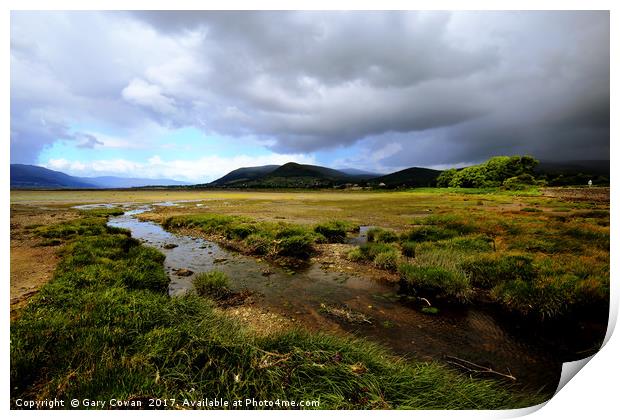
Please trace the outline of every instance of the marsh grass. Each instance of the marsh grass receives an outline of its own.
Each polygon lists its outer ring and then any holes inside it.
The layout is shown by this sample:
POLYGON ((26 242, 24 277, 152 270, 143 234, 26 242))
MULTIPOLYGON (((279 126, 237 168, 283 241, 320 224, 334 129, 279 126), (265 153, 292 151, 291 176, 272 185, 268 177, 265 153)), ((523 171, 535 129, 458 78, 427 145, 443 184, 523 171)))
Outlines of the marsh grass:
MULTIPOLYGON (((397 263, 403 292, 415 295, 430 293, 449 300, 474 303, 491 300, 505 311, 538 320, 568 320, 586 316, 604 320, 609 297, 609 212, 605 209, 578 210, 562 216, 535 211, 516 212, 512 211, 500 212, 477 208, 466 212, 457 210, 412 220, 413 228, 401 234, 399 242, 389 244, 403 256, 397 263)), ((386 244, 379 242, 373 242, 348 252, 348 258, 354 261, 371 262, 386 244)), ((393 270, 393 265, 388 263, 386 269, 393 270)), ((384 230, 380 229, 373 235, 377 236, 384 230)), ((384 264, 374 264, 381 269, 384 264)))
POLYGON ((326 238, 326 241, 330 243, 342 243, 346 238, 347 232, 355 230, 356 227, 342 221, 334 220, 319 224, 314 227, 314 231, 319 234, 326 238))
MULTIPOLYGON (((201 214, 166 218, 162 224, 165 229, 172 229, 185 227, 198 229, 209 235, 219 236, 236 243, 243 250, 250 254, 263 255, 276 259, 280 257, 291 257, 301 259, 308 259, 314 252, 314 244, 327 241, 326 237, 310 227, 286 223, 258 222, 244 217, 209 214, 201 214)), ((332 240, 334 235, 332 229, 332 240)), ((335 222, 331 227, 336 226, 335 222)))
POLYGON ((407 263, 404 263, 398 266, 398 270, 401 276, 401 289, 410 294, 419 295, 423 295, 426 293, 431 293, 436 297, 446 299, 452 299, 462 303, 468 302, 471 294, 471 289, 467 277, 461 272, 444 268, 437 266, 424 266, 407 263))
MULTIPOLYGON (((53 232, 69 241, 53 278, 28 304, 19 318, 11 324, 11 400, 56 398, 93 400, 163 398, 198 400, 204 398, 275 400, 320 400, 320 408, 494 409, 524 407, 542 402, 546 397, 539 395, 526 395, 496 381, 469 378, 437 363, 421 363, 394 357, 378 345, 350 337, 338 337, 295 330, 259 336, 217 310, 211 301, 192 293, 172 298, 167 295, 167 279, 162 265, 163 255, 124 234, 106 227, 104 218, 90 218, 78 222, 81 230, 53 227, 43 232, 53 232)), ((209 289, 225 287, 222 276, 210 274, 198 282, 209 289)))
POLYGON ((556 320, 567 319, 580 314, 590 316, 594 313, 604 314, 609 295, 609 228, 596 222, 608 218, 608 212, 604 210, 584 211, 559 218, 539 212, 509 213, 498 213, 477 210, 462 214, 443 214, 415 220, 416 228, 402 236, 401 248, 409 254, 413 250, 415 268, 399 269, 403 282, 413 287, 412 292, 419 290, 422 284, 432 284, 434 288, 449 296, 462 290, 474 300, 480 295, 475 289, 488 291, 487 296, 507 311, 541 320, 556 320), (460 286, 449 289, 452 280, 460 286))
POLYGON ((225 273, 218 271, 209 271, 211 272, 200 273, 196 275, 192 281, 192 283, 197 294, 201 296, 211 296, 216 298, 228 293, 229 279, 225 273))
POLYGON ((394 231, 376 227, 367 230, 367 238, 368 242, 389 243, 398 242, 399 237, 394 231))

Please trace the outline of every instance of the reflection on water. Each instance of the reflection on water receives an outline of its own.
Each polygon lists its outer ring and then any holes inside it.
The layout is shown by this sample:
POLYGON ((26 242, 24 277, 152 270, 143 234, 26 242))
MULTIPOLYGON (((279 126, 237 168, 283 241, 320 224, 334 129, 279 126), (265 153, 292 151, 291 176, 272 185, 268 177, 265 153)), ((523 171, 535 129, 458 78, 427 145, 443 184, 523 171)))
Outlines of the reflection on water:
MULTIPOLYGON (((511 372, 518 380, 519 384, 531 389, 544 387, 545 391, 553 391, 558 383, 561 365, 551 354, 529 340, 528 345, 509 332, 492 316, 484 311, 473 308, 442 312, 438 315, 423 314, 409 306, 398 295, 395 285, 381 283, 359 276, 327 271, 315 264, 302 272, 291 274, 256 259, 229 251, 208 240, 167 232, 159 225, 152 222, 138 220, 133 216, 148 210, 150 206, 144 206, 110 219, 109 225, 130 229, 134 237, 160 250, 166 255, 165 268, 171 280, 169 292, 172 296, 190 290, 193 276, 184 277, 174 274, 173 269, 186 268, 196 273, 217 269, 229 275, 232 289, 248 289, 256 292, 256 304, 289 317, 312 329, 335 332, 346 331, 382 343, 397 353, 423 360, 442 360, 447 356, 454 356, 487 366, 501 372, 511 372), (336 306, 346 305, 349 309, 363 314, 372 320, 372 324, 351 324, 332 318, 320 311, 321 304, 336 306)), ((365 237, 368 226, 358 236, 365 237)))

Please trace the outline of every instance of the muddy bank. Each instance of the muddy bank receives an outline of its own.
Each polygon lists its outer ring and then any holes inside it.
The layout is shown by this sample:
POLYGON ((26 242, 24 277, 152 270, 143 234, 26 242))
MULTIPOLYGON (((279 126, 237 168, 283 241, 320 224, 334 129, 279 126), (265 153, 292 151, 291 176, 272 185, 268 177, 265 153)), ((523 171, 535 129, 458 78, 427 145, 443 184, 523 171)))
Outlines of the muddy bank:
POLYGON ((57 252, 59 247, 51 243, 47 244, 33 232, 38 227, 72 219, 76 217, 75 212, 52 209, 44 209, 36 207, 13 205, 11 209, 10 220, 11 235, 10 242, 10 295, 11 319, 17 317, 21 308, 28 302, 29 298, 35 295, 41 287, 50 280, 58 262, 57 252))

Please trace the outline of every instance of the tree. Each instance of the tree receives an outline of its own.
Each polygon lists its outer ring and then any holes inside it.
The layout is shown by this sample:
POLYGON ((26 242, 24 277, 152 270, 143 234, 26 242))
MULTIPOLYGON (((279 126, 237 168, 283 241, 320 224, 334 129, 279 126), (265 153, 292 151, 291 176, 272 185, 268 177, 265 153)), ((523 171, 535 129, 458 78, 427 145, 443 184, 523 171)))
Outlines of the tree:
MULTIPOLYGON (((472 166, 459 170, 453 169, 447 170, 442 172, 437 179, 437 185, 440 187, 458 187, 473 188, 494 187, 501 186, 508 179, 527 175, 529 176, 522 179, 528 180, 533 179, 533 171, 539 161, 530 156, 497 156, 492 158, 481 164, 472 166)), ((517 182, 517 179, 510 182, 513 183, 517 182)))
POLYGON ((453 178, 456 174, 457 173, 457 169, 452 168, 454 169, 443 170, 437 178, 436 182, 438 187, 449 187, 451 182, 453 178))

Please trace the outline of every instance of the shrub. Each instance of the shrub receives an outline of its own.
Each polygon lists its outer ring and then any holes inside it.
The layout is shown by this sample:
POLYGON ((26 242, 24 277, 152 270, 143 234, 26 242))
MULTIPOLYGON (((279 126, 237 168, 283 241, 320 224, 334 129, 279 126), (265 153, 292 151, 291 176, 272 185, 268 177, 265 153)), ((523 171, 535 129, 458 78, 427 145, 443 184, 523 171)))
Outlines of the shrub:
POLYGON ((570 274, 551 278, 542 278, 531 281, 519 279, 499 284, 491 290, 491 296, 499 303, 511 311, 517 312, 522 315, 536 317, 540 319, 552 319, 565 315, 573 308, 576 298, 576 286, 578 279, 570 274))
POLYGON ((200 273, 195 276, 192 282, 197 294, 201 296, 211 296, 216 297, 220 296, 227 291, 229 282, 229 280, 225 273, 218 271, 212 271, 204 273, 200 273))
POLYGON ((381 228, 376 227, 368 230, 367 233, 367 238, 369 242, 390 243, 398 241, 398 235, 393 231, 389 230, 385 230, 381 228))
POLYGON ((356 247, 348 252, 347 254, 347 258, 352 261, 358 262, 366 259, 366 257, 361 251, 359 247, 356 247))
POLYGON ((275 254, 282 256, 287 256, 301 258, 307 258, 313 253, 314 249, 313 245, 316 240, 311 235, 305 234, 301 234, 302 235, 285 236, 281 239, 275 242, 275 254))
MULTIPOLYGON (((492 239, 482 235, 475 235, 477 236, 455 237, 450 239, 431 242, 420 243, 417 247, 418 251, 425 250, 429 251, 443 249, 457 251, 461 253, 482 252, 493 251, 492 239)), ((404 242, 410 244, 415 246, 415 242, 404 242)))
POLYGON ((228 239, 244 239, 257 231, 257 227, 251 224, 241 222, 243 223, 234 223, 230 225, 226 231, 226 235, 228 239))
POLYGON ((314 226, 314 232, 320 234, 330 243, 341 243, 345 240, 347 232, 347 224, 341 221, 332 221, 324 223, 314 226))
POLYGON ((459 233, 455 230, 442 227, 438 226, 421 226, 415 228, 408 232, 401 235, 401 241, 425 242, 426 241, 436 241, 444 239, 448 239, 459 235, 459 233))
POLYGON ((401 244, 402 254, 407 257, 411 257, 411 258, 415 257, 415 252, 417 245, 418 244, 415 242, 408 241, 401 244))
POLYGON ((374 258, 373 262, 377 267, 391 271, 396 270, 399 256, 397 250, 391 250, 389 251, 381 252, 377 254, 374 258))
POLYGON ((373 260, 379 253, 388 252, 395 252, 397 251, 396 247, 390 244, 380 243, 368 243, 359 247, 360 252, 361 252, 365 259, 369 260, 373 260))
POLYGON ((444 227, 444 228, 458 232, 460 234, 466 234, 474 232, 476 230, 475 226, 471 225, 469 222, 458 216, 449 214, 445 214, 443 215, 432 215, 425 218, 421 220, 421 224, 427 225, 438 226, 444 227))
POLYGON ((505 189, 510 190, 522 190, 527 189, 536 184, 535 178, 529 174, 525 173, 518 176, 508 178, 508 179, 504 180, 502 184, 505 189))
POLYGON ((260 255, 264 255, 268 254, 271 248, 273 240, 263 234, 255 233, 248 236, 244 241, 249 251, 253 254, 260 255))
POLYGON ((486 289, 488 289, 503 282, 507 282, 519 280, 528 281, 533 281, 537 276, 537 270, 532 263, 532 259, 530 256, 517 254, 511 255, 500 255, 488 254, 469 259, 460 264, 464 272, 468 274, 472 285, 486 289))
POLYGON ((428 292, 435 293, 437 296, 447 298, 454 298, 459 301, 464 302, 468 301, 470 293, 470 286, 466 276, 461 272, 451 271, 440 267, 430 266, 420 266, 407 263, 403 263, 398 266, 398 270, 401 276, 401 285, 406 292, 416 294, 420 292, 428 292))

